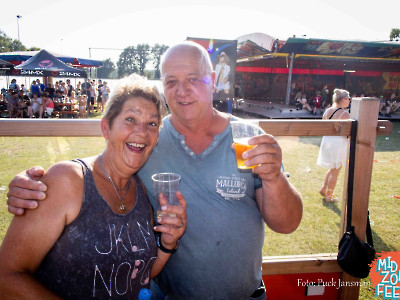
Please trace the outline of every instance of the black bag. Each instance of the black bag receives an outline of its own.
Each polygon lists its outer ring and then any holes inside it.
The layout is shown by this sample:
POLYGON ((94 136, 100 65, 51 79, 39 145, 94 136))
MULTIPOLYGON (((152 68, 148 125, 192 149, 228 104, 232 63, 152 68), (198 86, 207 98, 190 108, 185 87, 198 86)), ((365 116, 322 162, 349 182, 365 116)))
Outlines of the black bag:
POLYGON ((354 277, 361 278, 366 278, 369 274, 370 270, 370 266, 369 266, 375 257, 375 250, 372 245, 364 242, 360 241, 354 232, 354 228, 344 234, 339 244, 339 250, 337 259, 338 263, 343 270, 347 273, 354 277))
POLYGON ((347 221, 346 232, 341 239, 339 246, 339 250, 337 258, 337 261, 340 267, 347 273, 354 277, 361 278, 365 278, 369 275, 371 262, 374 260, 376 253, 373 244, 370 224, 368 215, 366 233, 367 237, 367 243, 359 240, 354 231, 354 227, 351 226, 352 208, 353 185, 354 175, 354 164, 356 140, 357 125, 357 121, 353 121, 351 131, 351 137, 348 180, 348 188, 347 221))

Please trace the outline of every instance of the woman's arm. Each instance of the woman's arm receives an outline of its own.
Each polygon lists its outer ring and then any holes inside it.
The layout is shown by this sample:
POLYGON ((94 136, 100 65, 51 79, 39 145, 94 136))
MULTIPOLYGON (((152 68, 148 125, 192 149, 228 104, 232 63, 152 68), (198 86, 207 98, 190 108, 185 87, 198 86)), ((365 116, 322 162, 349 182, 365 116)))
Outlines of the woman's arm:
POLYGON ((71 162, 62 162, 51 167, 43 178, 43 181, 48 185, 47 200, 42 203, 36 210, 27 211, 24 216, 18 216, 13 219, 3 242, 0 248, 0 294, 7 299, 58 299, 58 296, 54 294, 35 279, 33 275, 46 255, 50 250, 61 234, 65 226, 75 218, 79 212, 81 206, 82 196, 83 190, 82 173, 79 166, 71 162))

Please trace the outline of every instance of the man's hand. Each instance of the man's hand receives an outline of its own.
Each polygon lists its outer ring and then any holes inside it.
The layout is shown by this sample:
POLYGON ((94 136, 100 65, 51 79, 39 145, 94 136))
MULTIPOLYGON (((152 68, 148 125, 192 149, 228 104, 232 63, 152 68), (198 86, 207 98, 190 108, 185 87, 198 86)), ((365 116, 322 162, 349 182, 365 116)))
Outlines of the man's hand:
POLYGON ((25 211, 25 208, 33 209, 38 206, 37 200, 44 200, 46 197, 45 191, 47 190, 47 186, 38 180, 46 173, 42 167, 34 167, 16 175, 9 184, 8 199, 7 198, 8 210, 9 212, 15 215, 23 215, 25 211))
POLYGON ((280 176, 281 169, 282 163, 282 151, 278 143, 273 136, 266 134, 253 137, 249 140, 249 145, 257 145, 257 146, 243 153, 243 158, 246 159, 245 164, 247 166, 256 166, 253 170, 253 172, 259 175, 262 180, 268 181, 272 181, 280 176))
POLYGON ((282 164, 282 151, 280 146, 273 136, 266 134, 254 137, 249 140, 249 144, 257 146, 243 153, 243 158, 247 159, 244 165, 251 166, 256 165, 252 171, 262 179, 262 188, 256 190, 256 198, 258 206, 265 222, 271 229, 279 233, 291 233, 299 226, 302 216, 302 202, 300 194, 297 191, 290 183, 287 178, 281 170, 282 164))

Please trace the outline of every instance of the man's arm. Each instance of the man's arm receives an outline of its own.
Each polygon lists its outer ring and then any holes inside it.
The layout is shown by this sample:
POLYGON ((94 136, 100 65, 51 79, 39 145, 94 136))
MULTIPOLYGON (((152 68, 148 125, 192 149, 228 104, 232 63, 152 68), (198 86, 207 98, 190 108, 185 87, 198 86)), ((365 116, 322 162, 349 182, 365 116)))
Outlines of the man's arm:
POLYGON ((248 143, 258 146, 244 153, 243 157, 248 160, 245 164, 249 166, 254 165, 258 165, 253 170, 254 173, 259 175, 262 181, 262 188, 256 190, 256 197, 257 203, 264 220, 269 227, 273 230, 280 233, 291 233, 299 226, 302 216, 303 207, 301 196, 297 191, 290 183, 285 175, 281 170, 282 162, 282 152, 280 147, 276 140, 270 135, 265 134, 260 136, 254 137, 248 143))
POLYGON ((25 211, 25 208, 33 209, 38 207, 38 203, 37 200, 44 200, 46 197, 47 186, 42 182, 38 180, 45 174, 44 168, 38 167, 34 167, 16 175, 12 180, 9 185, 8 197, 7 201, 8 207, 9 212, 15 215, 23 215, 25 211))

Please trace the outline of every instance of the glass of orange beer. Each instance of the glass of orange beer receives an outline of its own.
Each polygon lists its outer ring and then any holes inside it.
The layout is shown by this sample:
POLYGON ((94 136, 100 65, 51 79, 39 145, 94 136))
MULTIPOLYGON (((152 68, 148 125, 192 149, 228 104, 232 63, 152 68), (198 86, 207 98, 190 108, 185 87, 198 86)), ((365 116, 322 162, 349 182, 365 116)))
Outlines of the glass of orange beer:
POLYGON ((237 167, 240 169, 251 169, 256 166, 251 166, 249 167, 244 165, 245 159, 242 158, 242 154, 246 151, 256 146, 257 145, 249 145, 248 142, 251 137, 259 135, 264 133, 262 129, 258 125, 258 120, 242 120, 238 121, 233 121, 229 124, 231 124, 234 146, 235 152, 236 153, 237 167))

